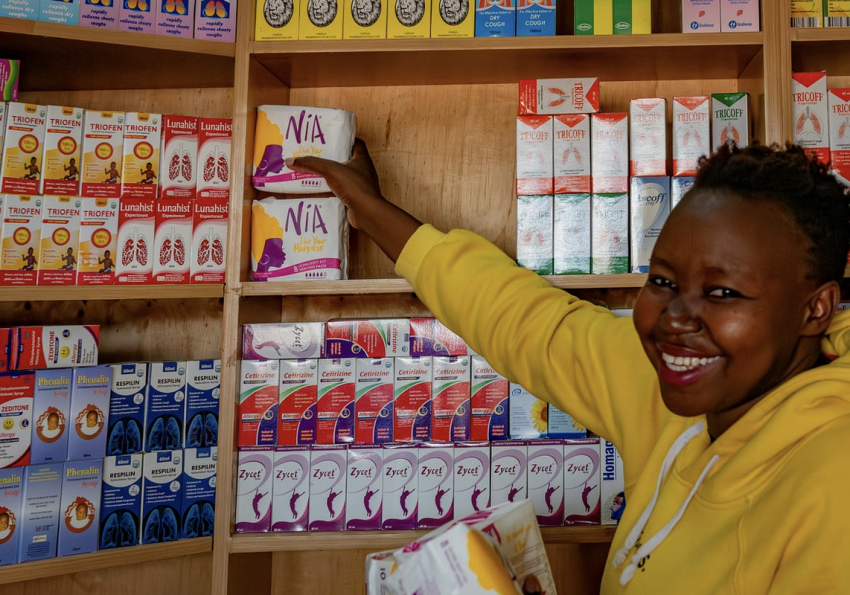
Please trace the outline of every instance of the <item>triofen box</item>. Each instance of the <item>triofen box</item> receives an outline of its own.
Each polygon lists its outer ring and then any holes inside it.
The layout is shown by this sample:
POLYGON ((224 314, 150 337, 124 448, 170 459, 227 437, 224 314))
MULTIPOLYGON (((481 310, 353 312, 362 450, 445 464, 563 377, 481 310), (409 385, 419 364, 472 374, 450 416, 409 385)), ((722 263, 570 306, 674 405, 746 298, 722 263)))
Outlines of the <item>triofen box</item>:
MULTIPOLYGON (((80 192, 80 166, 84 112, 83 108, 56 106, 51 105, 47 107, 44 141, 44 149, 42 161, 43 169, 41 193, 47 195, 77 196, 80 192)), ((53 5, 67 5, 61 0, 42 0, 43 4, 48 2, 53 5)), ((66 4, 78 6, 76 2, 66 4)))
POLYGON ((193 202, 193 216, 192 249, 190 264, 190 283, 197 284, 204 283, 223 284, 225 279, 226 246, 227 234, 228 198, 206 198, 198 196, 193 202))
POLYGON ((124 112, 100 111, 86 110, 84 119, 81 176, 81 195, 93 198, 119 198, 121 189, 120 181, 123 159, 124 112))
POLYGON ((156 257, 154 250, 154 241, 156 200, 152 198, 133 198, 125 197, 120 199, 118 223, 118 244, 120 255, 116 255, 115 276, 117 284, 150 284, 152 280, 153 263, 156 257))
POLYGON ((41 181, 43 165, 42 161, 47 107, 42 105, 11 102, 6 109, 2 159, 0 163, 0 192, 5 193, 31 195, 40 194, 41 181))
MULTIPOLYGON (((198 150, 198 120, 195 116, 172 115, 163 115, 162 120, 161 150, 160 155, 159 194, 160 198, 196 198, 196 181, 198 150)), ((204 4, 203 0, 198 4, 204 4)))
POLYGON ((40 260, 38 270, 38 285, 74 285, 76 281, 77 250, 79 243, 81 198, 74 196, 43 196, 40 260))
POLYGON ((81 201, 79 245, 77 252, 77 285, 112 285, 115 280, 115 261, 117 257, 117 240, 119 209, 119 199, 103 198, 89 198, 83 197, 81 201))
POLYGON ((123 161, 121 179, 121 198, 157 198, 158 178, 160 172, 160 151, 162 115, 157 113, 127 112, 124 126, 123 161))
POLYGON ((0 224, 0 250, 0 286, 36 286, 40 259, 39 251, 41 246, 40 238, 42 223, 43 197, 7 194, 3 202, 2 215, 2 224, 0 224))

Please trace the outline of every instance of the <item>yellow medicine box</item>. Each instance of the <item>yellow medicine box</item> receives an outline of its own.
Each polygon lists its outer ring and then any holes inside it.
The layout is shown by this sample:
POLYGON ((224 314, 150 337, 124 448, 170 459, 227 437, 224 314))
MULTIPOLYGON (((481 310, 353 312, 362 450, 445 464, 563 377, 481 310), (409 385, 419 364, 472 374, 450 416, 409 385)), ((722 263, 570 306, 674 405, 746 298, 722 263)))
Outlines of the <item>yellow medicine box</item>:
POLYGON ((257 0, 255 26, 255 33, 254 40, 259 41, 286 41, 298 39, 299 10, 300 0, 257 0))
POLYGON ((470 38, 475 36, 474 15, 475 15, 474 4, 470 6, 470 0, 436 0, 432 3, 431 20, 431 38, 470 38))
POLYGON ((388 4, 387 0, 344 0, 343 39, 385 39, 387 35, 387 10, 388 4))
POLYGON ((299 40, 337 40, 342 39, 343 31, 343 17, 339 0, 302 0, 299 18, 299 40))
POLYGON ((387 25, 387 39, 416 39, 429 38, 431 34, 430 28, 431 0, 389 0, 389 7, 387 25))

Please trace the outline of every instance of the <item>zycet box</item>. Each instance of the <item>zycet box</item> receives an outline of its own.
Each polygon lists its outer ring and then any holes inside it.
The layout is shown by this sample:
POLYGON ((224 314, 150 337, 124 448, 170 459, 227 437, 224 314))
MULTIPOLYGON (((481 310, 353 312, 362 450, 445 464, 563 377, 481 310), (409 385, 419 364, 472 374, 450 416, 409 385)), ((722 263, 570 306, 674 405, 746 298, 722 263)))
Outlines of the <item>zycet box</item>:
POLYGON ((273 483, 272 526, 272 531, 279 532, 307 531, 309 508, 310 462, 311 455, 310 446, 277 446, 274 453, 273 483))
POLYGON ((431 442, 420 443, 417 474, 418 478, 418 514, 417 529, 428 529, 440 527, 454 519, 454 457, 455 449, 453 443, 431 442))
POLYGON ((258 447, 240 447, 238 455, 235 524, 236 533, 267 532, 271 530, 273 492, 273 469, 275 453, 273 447, 258 447))

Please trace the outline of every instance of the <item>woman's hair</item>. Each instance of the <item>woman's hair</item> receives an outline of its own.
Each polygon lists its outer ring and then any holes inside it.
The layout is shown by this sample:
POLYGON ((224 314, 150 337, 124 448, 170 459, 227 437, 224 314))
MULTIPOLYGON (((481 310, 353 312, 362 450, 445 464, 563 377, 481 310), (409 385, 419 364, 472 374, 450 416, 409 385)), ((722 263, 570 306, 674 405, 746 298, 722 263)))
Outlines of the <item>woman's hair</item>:
POLYGON ((832 280, 839 281, 843 278, 850 248, 850 201, 846 188, 828 171, 828 167, 796 145, 788 144, 784 149, 775 144, 769 147, 756 143, 744 148, 724 144, 710 158, 702 157, 693 190, 727 190, 741 197, 772 201, 782 205, 792 214, 799 227, 810 240, 809 257, 813 277, 820 283, 832 280))

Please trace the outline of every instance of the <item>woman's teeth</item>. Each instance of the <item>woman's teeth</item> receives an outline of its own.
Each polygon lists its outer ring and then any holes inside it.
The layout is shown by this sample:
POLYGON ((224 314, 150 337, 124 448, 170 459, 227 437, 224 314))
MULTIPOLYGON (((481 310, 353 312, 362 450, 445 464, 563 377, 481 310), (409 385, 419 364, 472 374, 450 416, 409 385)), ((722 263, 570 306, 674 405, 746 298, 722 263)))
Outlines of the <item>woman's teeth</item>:
POLYGON ((662 352, 661 357, 667 367, 676 372, 682 372, 691 370, 714 362, 718 360, 720 356, 708 357, 689 357, 673 356, 662 352))

